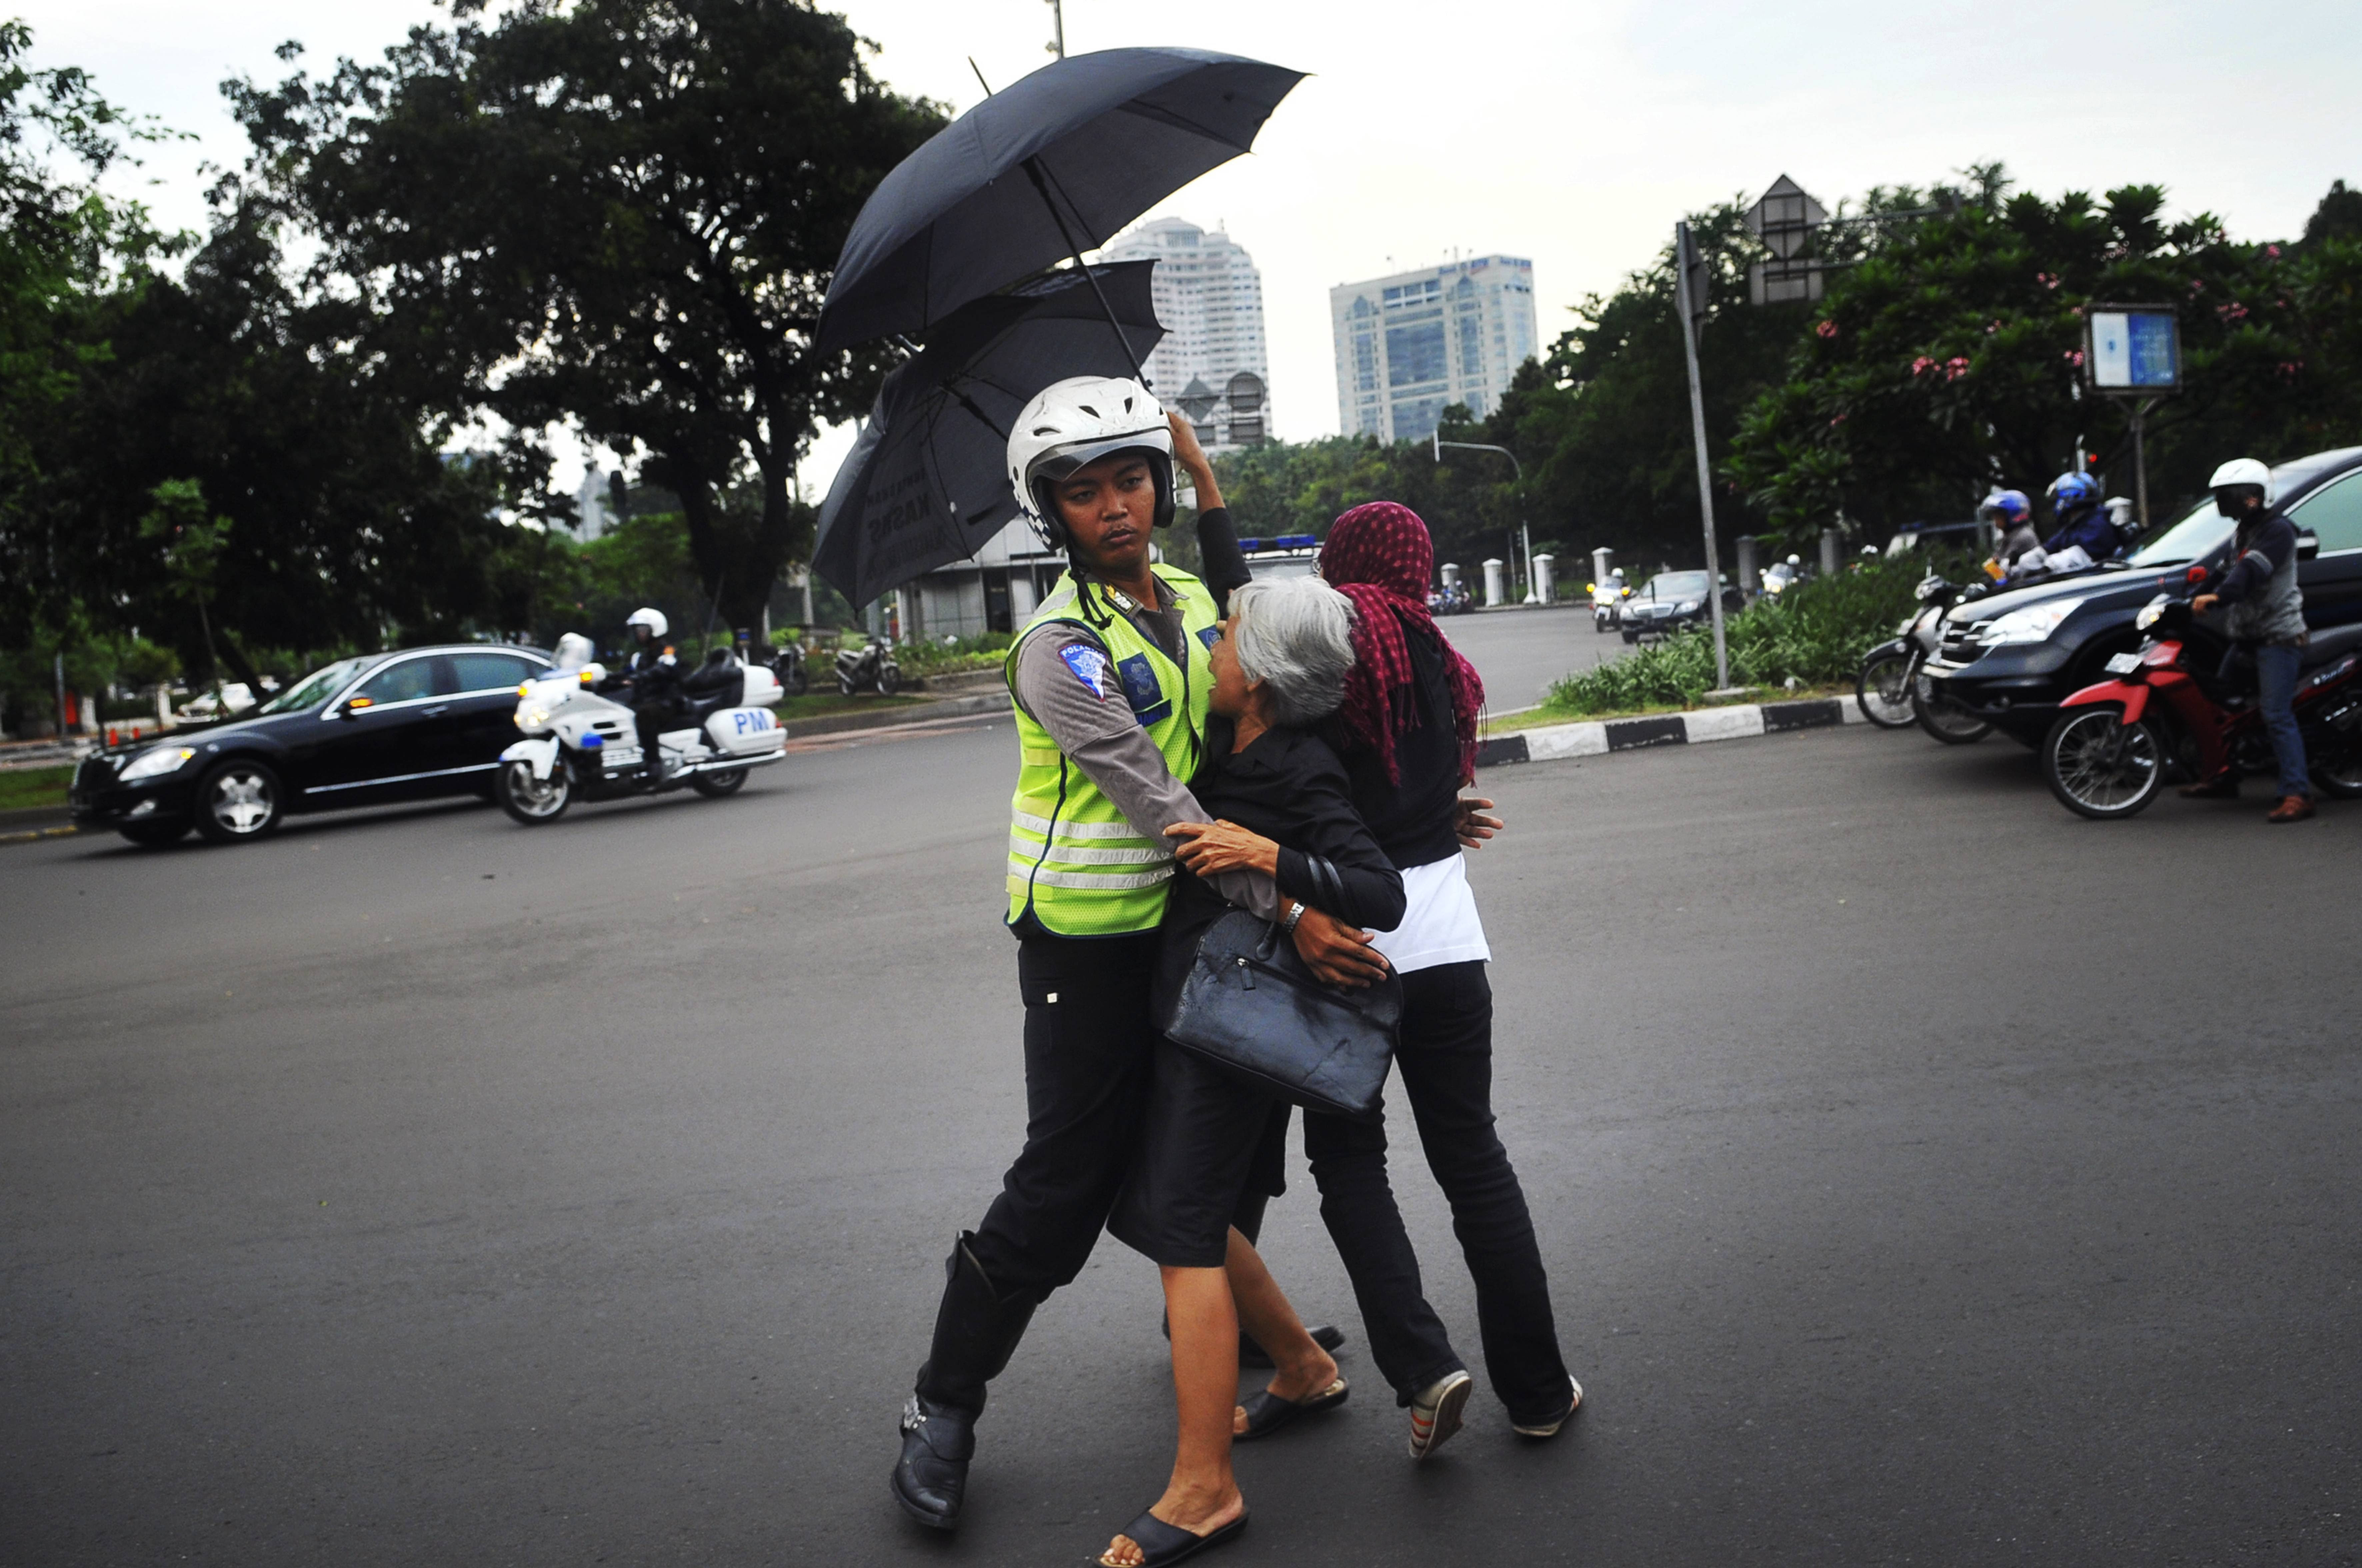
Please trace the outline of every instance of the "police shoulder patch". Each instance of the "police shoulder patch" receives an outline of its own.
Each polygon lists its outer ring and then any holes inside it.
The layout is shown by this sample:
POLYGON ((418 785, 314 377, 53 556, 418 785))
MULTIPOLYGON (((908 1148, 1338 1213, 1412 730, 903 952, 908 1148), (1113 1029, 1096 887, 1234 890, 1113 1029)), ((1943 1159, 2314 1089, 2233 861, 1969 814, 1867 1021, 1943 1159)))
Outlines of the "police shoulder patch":
POLYGON ((1113 689, 1112 669, 1108 657, 1103 650, 1085 644, 1072 643, 1059 648, 1060 656, 1078 679, 1100 701, 1105 701, 1113 689))

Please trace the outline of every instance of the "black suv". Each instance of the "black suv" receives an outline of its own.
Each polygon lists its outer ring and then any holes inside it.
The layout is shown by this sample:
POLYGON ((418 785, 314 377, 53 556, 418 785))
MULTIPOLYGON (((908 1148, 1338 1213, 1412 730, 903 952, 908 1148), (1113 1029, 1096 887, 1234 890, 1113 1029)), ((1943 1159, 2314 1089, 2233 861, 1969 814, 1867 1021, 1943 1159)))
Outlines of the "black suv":
POLYGON ((190 730, 92 756, 78 767, 69 796, 73 820, 85 829, 112 828, 137 845, 169 845, 193 828, 214 843, 250 840, 270 832, 286 814, 491 790, 499 754, 519 737, 514 723, 519 685, 547 668, 550 657, 535 648, 460 644, 349 658, 314 672, 235 722, 190 730))
MULTIPOLYGON (((2160 591, 2186 596, 2201 580, 2227 567, 2233 524, 2217 513, 2211 497, 2126 558, 2069 578, 1972 600, 1949 611, 1943 624, 1940 646, 1920 673, 1923 698, 1955 704, 2032 747, 2042 742, 2064 697, 2101 679, 2107 658, 2139 646, 2134 617, 2160 591)), ((2308 624, 2326 628, 2362 621, 2362 447, 2314 454, 2274 468, 2277 504, 2300 530, 2299 580, 2308 624)))

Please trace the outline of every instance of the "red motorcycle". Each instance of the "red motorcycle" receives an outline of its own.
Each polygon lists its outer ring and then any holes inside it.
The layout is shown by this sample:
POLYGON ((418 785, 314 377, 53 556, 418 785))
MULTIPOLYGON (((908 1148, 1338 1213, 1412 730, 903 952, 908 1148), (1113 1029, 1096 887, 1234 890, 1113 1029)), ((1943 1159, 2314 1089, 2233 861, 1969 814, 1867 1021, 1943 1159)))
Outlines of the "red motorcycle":
MULTIPOLYGON (((2130 817, 2148 806, 2170 779, 2210 780, 2226 769, 2268 775, 2276 771, 2270 743, 2260 712, 2252 664, 2243 661, 2222 674, 2229 640, 2198 623, 2186 601, 2162 594, 2141 610, 2135 624, 2147 636, 2138 651, 2116 655, 2104 666, 2112 677, 2067 698, 2040 750, 2046 779, 2059 802, 2082 816, 2105 820, 2130 817)), ((2293 704, 2314 786, 2333 797, 2362 799, 2362 624, 2313 632, 2306 647, 2293 704)))

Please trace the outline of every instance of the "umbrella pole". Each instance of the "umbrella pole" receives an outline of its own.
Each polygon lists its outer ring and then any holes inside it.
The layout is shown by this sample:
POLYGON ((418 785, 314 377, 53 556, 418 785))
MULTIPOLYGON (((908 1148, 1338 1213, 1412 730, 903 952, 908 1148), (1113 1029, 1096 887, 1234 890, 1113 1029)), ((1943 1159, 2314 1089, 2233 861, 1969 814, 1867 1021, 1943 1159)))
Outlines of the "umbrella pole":
POLYGON ((1150 384, 1142 362, 1131 346, 1129 338, 1105 294, 1096 275, 1083 261, 1081 250, 1051 193, 1045 175, 1035 158, 1028 158, 1022 164, 1041 196, 1069 250, 1076 266, 1083 273, 1142 384, 1145 387, 1150 384))

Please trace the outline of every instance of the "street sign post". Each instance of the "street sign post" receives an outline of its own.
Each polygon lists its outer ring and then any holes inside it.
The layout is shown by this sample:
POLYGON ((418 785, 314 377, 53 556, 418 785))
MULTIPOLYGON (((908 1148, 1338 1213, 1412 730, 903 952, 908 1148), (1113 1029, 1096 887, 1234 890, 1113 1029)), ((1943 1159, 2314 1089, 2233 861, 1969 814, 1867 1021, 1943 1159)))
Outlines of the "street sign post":
POLYGON ((2150 525, 2145 459, 2145 417, 2159 400, 2180 391, 2181 372, 2178 317, 2171 306, 2094 304, 2086 308, 2086 340, 2083 363, 2086 384, 2094 393, 2128 400, 2136 469, 2136 496, 2140 526, 2145 532, 2150 525))

